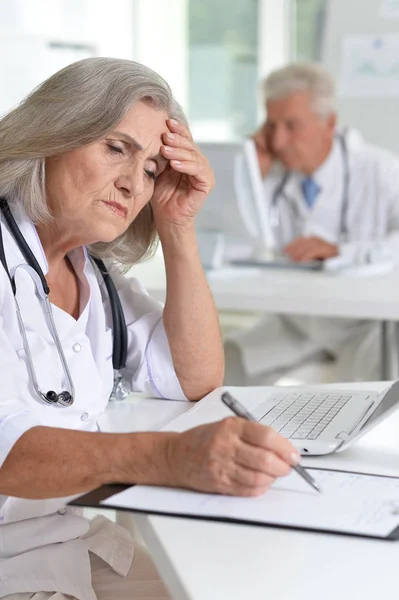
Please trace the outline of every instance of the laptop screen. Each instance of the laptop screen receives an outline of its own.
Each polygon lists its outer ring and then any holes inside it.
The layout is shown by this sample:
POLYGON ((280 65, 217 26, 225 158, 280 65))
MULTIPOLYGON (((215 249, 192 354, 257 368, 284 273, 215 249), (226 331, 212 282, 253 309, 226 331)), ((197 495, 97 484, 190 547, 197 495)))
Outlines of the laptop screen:
POLYGON ((397 404, 399 408, 399 382, 395 382, 388 390, 385 394, 382 400, 379 404, 374 411, 363 425, 361 429, 368 427, 374 423, 374 422, 379 420, 382 415, 396 406, 397 404))

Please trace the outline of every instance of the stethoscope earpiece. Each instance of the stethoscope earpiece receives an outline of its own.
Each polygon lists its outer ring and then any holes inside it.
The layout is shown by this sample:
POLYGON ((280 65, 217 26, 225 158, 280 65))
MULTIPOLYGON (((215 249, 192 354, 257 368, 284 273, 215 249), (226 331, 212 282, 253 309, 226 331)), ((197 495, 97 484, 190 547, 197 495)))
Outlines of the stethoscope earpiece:
POLYGON ((45 394, 45 398, 46 402, 53 404, 57 404, 58 403, 64 406, 69 406, 73 404, 73 398, 71 394, 67 391, 63 391, 58 394, 51 390, 45 394))
POLYGON ((45 394, 46 400, 50 403, 57 403, 58 399, 58 394, 55 392, 50 390, 45 394))
POLYGON ((73 404, 73 398, 71 394, 67 391, 62 391, 58 396, 57 400, 59 404, 60 404, 64 406, 69 406, 73 404))

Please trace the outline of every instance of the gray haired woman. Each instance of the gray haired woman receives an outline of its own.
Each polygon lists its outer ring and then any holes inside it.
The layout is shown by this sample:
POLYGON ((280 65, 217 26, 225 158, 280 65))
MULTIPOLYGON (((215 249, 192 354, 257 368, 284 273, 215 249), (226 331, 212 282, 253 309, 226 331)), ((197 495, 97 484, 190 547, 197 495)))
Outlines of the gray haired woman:
POLYGON ((210 165, 195 146, 182 113, 165 82, 150 69, 130 61, 95 57, 70 65, 42 84, 19 106, 0 121, 0 194, 2 211, 0 254, 0 515, 0 598, 37 600, 73 598, 79 600, 143 598, 167 598, 167 593, 147 554, 132 543, 128 531, 99 516, 90 522, 66 506, 69 497, 113 481, 186 487, 201 491, 247 495, 262 494, 277 476, 285 475, 298 458, 291 444, 268 428, 233 417, 179 434, 170 432, 105 434, 98 431, 97 418, 104 411, 113 388, 112 311, 104 283, 92 256, 113 262, 112 277, 120 298, 127 327, 127 359, 124 375, 134 390, 160 397, 197 400, 223 382, 223 353, 216 312, 199 260, 193 220, 214 183, 210 165), (136 282, 120 272, 150 253, 158 237, 162 245, 167 277, 166 308, 153 301, 136 282), (27 258, 16 241, 15 227, 19 229, 36 261, 27 258), (52 390, 67 390, 59 395, 52 390))

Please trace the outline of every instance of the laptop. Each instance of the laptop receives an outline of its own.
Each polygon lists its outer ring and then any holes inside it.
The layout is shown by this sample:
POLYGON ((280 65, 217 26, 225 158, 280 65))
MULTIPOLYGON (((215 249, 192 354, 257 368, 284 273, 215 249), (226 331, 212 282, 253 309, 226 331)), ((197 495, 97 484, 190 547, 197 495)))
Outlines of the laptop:
POLYGON ((252 412, 258 422, 272 427, 289 440, 305 455, 321 455, 344 450, 399 407, 399 382, 396 382, 382 392, 329 389, 312 391, 305 388, 292 391, 288 388, 284 391, 276 391, 267 396, 252 412))
POLYGON ((303 455, 322 455, 344 450, 399 408, 399 380, 381 392, 362 390, 328 389, 304 387, 293 388, 287 387, 225 387, 214 390, 192 408, 169 424, 166 429, 180 431, 205 423, 215 421, 233 414, 221 401, 221 394, 228 390, 256 419, 260 423, 271 426, 282 435, 288 438, 303 455))
POLYGON ((255 259, 257 258, 249 259, 236 259, 229 262, 234 266, 247 267, 255 267, 267 269, 286 269, 295 270, 318 271, 324 270, 324 261, 320 260, 312 260, 300 262, 291 260, 287 257, 282 255, 269 259, 255 259))

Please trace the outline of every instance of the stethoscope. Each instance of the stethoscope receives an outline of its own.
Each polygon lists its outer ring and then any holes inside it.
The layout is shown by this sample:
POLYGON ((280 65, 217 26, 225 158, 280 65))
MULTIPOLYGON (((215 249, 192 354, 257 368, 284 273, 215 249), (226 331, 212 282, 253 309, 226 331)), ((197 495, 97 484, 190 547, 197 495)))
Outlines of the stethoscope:
MULTIPOLYGON (((350 178, 348 150, 344 132, 337 135, 341 151, 343 168, 343 184, 341 208, 340 221, 340 227, 339 231, 341 240, 346 241, 348 234, 348 224, 349 186, 350 178)), ((279 200, 282 196, 285 200, 289 200, 284 192, 285 188, 292 173, 286 172, 281 181, 276 187, 273 193, 270 206, 270 225, 275 231, 280 225, 280 217, 278 207, 279 200)), ((294 202, 290 202, 292 206, 294 202)))
MULTIPOLYGON (((75 398, 75 390, 72 378, 55 324, 51 304, 49 297, 50 290, 43 272, 38 262, 23 236, 12 214, 6 199, 0 197, 0 209, 8 225, 9 229, 28 265, 21 265, 31 276, 36 286, 37 291, 44 302, 46 315, 50 331, 56 347, 65 375, 69 390, 64 390, 59 393, 52 390, 45 392, 39 386, 25 329, 20 308, 16 296, 16 288, 15 275, 10 274, 7 264, 4 247, 2 233, 0 224, 0 260, 6 272, 12 288, 15 302, 18 322, 27 359, 28 370, 36 393, 41 400, 49 404, 67 407, 73 405, 75 398)), ((118 399, 123 399, 132 391, 129 382, 122 376, 121 371, 126 367, 127 353, 127 329, 122 306, 115 286, 102 260, 91 256, 102 276, 108 293, 112 316, 113 334, 113 352, 112 357, 114 372, 114 382, 112 396, 118 399)))

